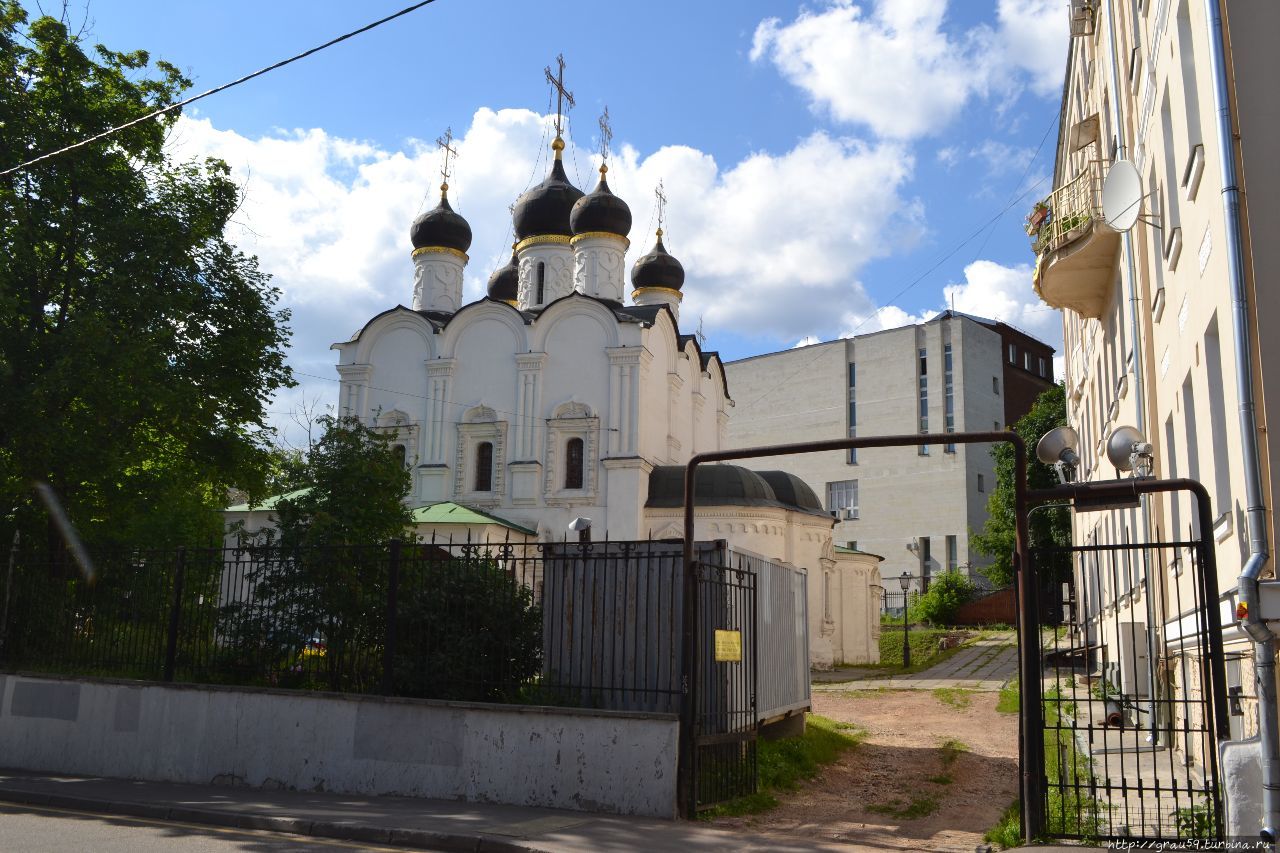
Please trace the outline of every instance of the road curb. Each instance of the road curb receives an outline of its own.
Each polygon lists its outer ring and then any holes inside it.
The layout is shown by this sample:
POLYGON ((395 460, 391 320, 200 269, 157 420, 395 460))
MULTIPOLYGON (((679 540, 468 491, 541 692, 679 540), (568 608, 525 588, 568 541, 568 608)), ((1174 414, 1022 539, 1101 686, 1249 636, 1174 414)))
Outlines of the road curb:
POLYGON ((114 801, 25 790, 0 788, 0 802, 14 804, 82 811, 109 816, 121 816, 198 824, 216 827, 274 832, 356 842, 386 844, 462 853, 543 853, 540 848, 508 839, 480 834, 469 835, 435 830, 395 829, 345 822, 314 821, 284 816, 239 813, 220 810, 180 807, 163 804, 132 801, 114 801))

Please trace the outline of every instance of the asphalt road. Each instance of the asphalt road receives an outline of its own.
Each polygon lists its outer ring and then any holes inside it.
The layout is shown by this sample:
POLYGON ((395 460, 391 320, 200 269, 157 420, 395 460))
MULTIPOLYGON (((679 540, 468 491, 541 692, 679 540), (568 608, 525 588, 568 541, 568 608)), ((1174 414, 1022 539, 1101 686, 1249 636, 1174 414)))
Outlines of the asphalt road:
POLYGON ((226 829, 173 822, 102 815, 68 810, 0 804, 0 849, 7 853, 77 853, 82 850, 97 853, 221 853, 248 851, 254 853, 339 853, 343 851, 401 851, 408 848, 369 845, 294 836, 276 833, 226 829))

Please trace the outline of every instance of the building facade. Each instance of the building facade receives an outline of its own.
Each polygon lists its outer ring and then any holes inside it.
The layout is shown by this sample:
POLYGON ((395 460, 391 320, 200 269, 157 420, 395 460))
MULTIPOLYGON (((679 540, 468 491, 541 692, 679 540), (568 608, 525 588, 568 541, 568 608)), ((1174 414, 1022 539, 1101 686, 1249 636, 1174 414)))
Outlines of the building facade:
MULTIPOLYGON (((1280 73, 1274 37, 1280 30, 1280 12, 1274 4, 1228 0, 1140 0, 1136 2, 1078 3, 1063 93, 1053 192, 1027 220, 1038 257, 1035 288, 1045 303, 1063 309, 1068 419, 1079 435, 1080 478, 1091 482, 1120 476, 1106 456, 1106 439, 1118 425, 1136 426, 1153 446, 1155 476, 1196 478, 1212 498, 1212 530, 1200 530, 1189 495, 1155 496, 1136 508, 1074 514, 1075 545, 1203 539, 1215 550, 1222 607, 1228 690, 1238 694, 1230 721, 1235 739, 1254 734, 1259 726, 1253 663, 1260 647, 1235 619, 1239 578, 1260 544, 1277 542, 1271 480, 1280 443, 1269 441, 1266 425, 1280 412, 1280 395, 1265 392, 1280 376, 1280 342, 1271 331, 1270 318, 1280 317, 1280 295, 1269 280, 1280 267, 1280 243, 1267 236, 1280 206, 1280 170, 1273 152, 1280 130, 1274 84, 1280 73), (1115 169, 1133 167, 1140 188, 1131 193, 1139 218, 1103 199, 1102 188, 1115 169), (1250 480, 1258 485, 1258 506, 1250 506, 1250 480)), ((1079 622, 1096 650, 1092 665, 1126 695, 1141 700, 1162 689, 1199 695, 1198 664, 1180 641, 1194 593, 1186 548, 1163 549, 1157 565, 1135 560, 1116 573, 1078 572, 1079 622)))
POLYGON ((912 576, 915 590, 942 571, 959 570, 973 577, 985 560, 969 548, 969 530, 980 530, 985 523, 987 501, 995 485, 994 463, 988 447, 947 444, 946 432, 1002 430, 1026 413, 1040 392, 1053 383, 1053 348, 1007 325, 949 311, 923 323, 726 363, 726 375, 738 393, 725 440, 730 448, 859 436, 932 433, 931 440, 918 446, 807 454, 761 460, 761 464, 783 464, 813 488, 836 521, 834 540, 841 547, 881 555, 880 572, 896 591, 903 571, 912 576))

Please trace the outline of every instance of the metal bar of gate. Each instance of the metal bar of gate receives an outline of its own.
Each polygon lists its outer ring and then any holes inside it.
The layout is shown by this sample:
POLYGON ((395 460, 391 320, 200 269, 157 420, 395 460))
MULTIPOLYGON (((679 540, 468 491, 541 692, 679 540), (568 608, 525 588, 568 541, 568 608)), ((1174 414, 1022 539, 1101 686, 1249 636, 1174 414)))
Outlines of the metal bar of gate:
MULTIPOLYGON (((920 433, 827 440, 712 452, 694 455, 686 465, 684 483, 683 577, 684 581, 682 702, 679 751, 678 794, 682 817, 696 816, 696 790, 695 721, 699 658, 697 651, 697 579, 693 556, 696 470, 700 464, 761 457, 793 455, 815 452, 941 443, 956 444, 1005 443, 1014 445, 1015 532, 1020 620, 1019 625, 1020 646, 1028 651, 1020 656, 1020 677, 1023 706, 1040 710, 1042 686, 1039 674, 1039 637, 1035 612, 1038 584, 1030 574, 1035 570, 1029 559, 1027 465, 1026 444, 1012 431, 920 433)), ((1044 741, 1036 727, 1022 726, 1021 745, 1024 758, 1021 782, 1024 836, 1029 840, 1041 835, 1044 820, 1038 809, 1027 805, 1040 802, 1044 783, 1044 741)))

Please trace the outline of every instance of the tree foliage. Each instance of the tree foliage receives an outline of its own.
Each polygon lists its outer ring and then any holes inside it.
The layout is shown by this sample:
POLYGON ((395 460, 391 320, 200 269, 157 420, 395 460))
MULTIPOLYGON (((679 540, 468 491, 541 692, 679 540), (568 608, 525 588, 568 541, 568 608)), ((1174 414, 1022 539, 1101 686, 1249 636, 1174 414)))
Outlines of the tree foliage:
MULTIPOLYGON (((266 454, 265 403, 276 389, 293 383, 285 359, 288 313, 277 306, 279 296, 253 258, 239 253, 223 234, 240 201, 238 190, 222 161, 174 162, 165 150, 166 134, 178 117, 176 111, 0 178, 0 503, 20 507, 18 523, 32 532, 43 523, 31 500, 31 481, 47 480, 61 497, 72 519, 91 542, 137 540, 160 546, 219 530, 217 512, 230 485, 260 487, 266 454)), ((173 103, 191 83, 174 66, 139 51, 124 53, 87 45, 61 21, 47 16, 31 21, 17 2, 0 0, 0 168, 7 168, 173 103)))
MULTIPOLYGON (((994 558, 992 564, 979 570, 998 587, 1006 587, 1012 584, 1014 577, 1012 555, 1015 549, 1014 478, 1014 448, 1007 444, 999 444, 991 450, 995 459, 996 485, 988 500, 988 517, 982 531, 972 533, 970 543, 978 552, 994 558)), ((1047 389, 1037 398, 1030 411, 1014 424, 1013 429, 1028 446, 1028 482, 1031 489, 1049 488, 1058 484, 1053 468, 1040 462, 1034 456, 1034 448, 1044 434, 1055 428, 1066 424, 1065 396, 1064 387, 1060 384, 1047 389)), ((1031 513, 1029 525, 1031 547, 1071 544, 1070 511, 1064 508, 1048 508, 1031 513)))

